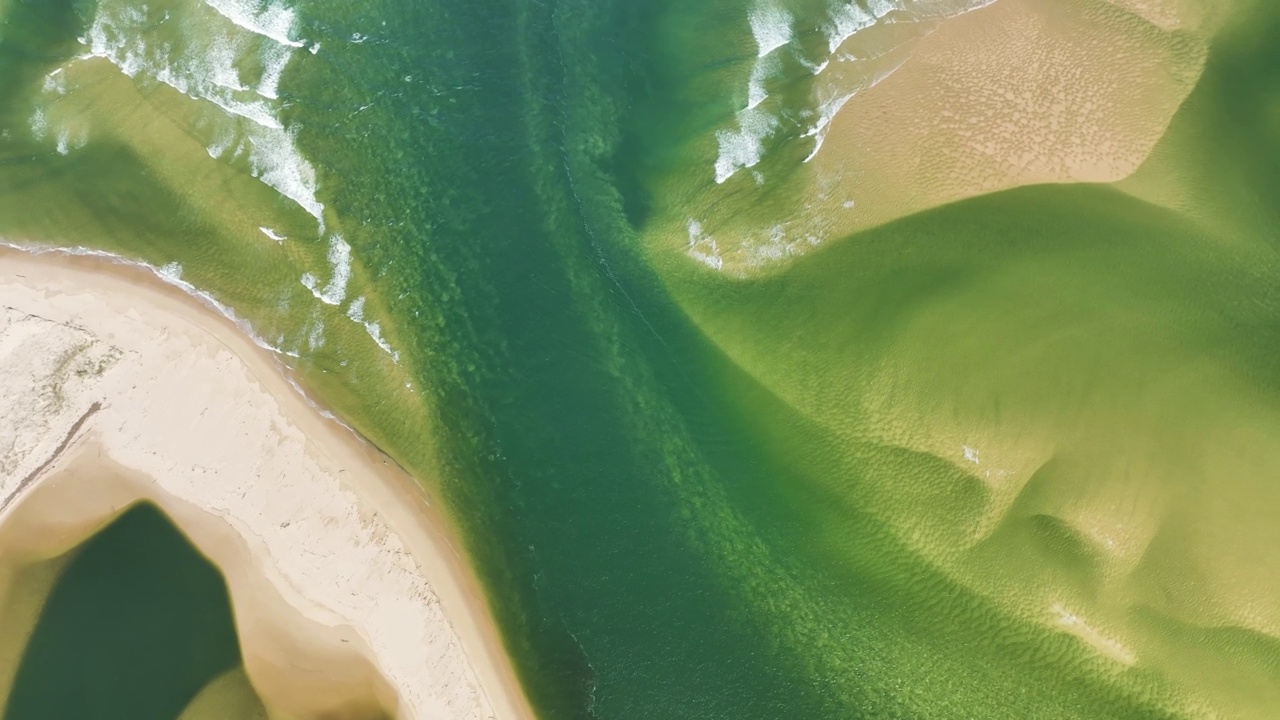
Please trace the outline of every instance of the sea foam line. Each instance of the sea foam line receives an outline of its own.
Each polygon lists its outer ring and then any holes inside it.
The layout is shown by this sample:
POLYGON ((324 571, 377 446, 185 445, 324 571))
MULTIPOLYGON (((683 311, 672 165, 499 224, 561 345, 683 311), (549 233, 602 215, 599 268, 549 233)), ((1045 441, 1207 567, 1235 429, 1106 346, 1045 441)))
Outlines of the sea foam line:
POLYGON ((290 37, 295 25, 296 14, 293 9, 280 5, 268 4, 265 9, 255 12, 252 0, 205 0, 206 5, 225 18, 243 29, 287 46, 298 48, 304 45, 303 41, 295 40, 290 37))
POLYGON ((714 166, 716 184, 722 184, 741 169, 754 167, 763 157, 763 141, 777 129, 778 119, 758 107, 769 96, 764 83, 780 67, 772 55, 777 50, 790 44, 794 39, 792 27, 794 19, 787 11, 768 0, 763 0, 748 12, 748 23, 757 46, 757 53, 747 85, 747 106, 734 117, 738 127, 734 130, 722 129, 716 133, 719 149, 714 166))
POLYGON ((326 304, 335 306, 341 304, 345 298, 351 273, 351 246, 339 235, 335 234, 331 237, 327 258, 331 266, 331 277, 329 282, 322 290, 319 286, 319 279, 312 273, 306 271, 301 278, 301 283, 310 290, 317 299, 326 304))
POLYGON ((857 2, 842 3, 832 12, 830 21, 822 28, 828 39, 828 54, 834 53, 849 37, 874 24, 878 18, 874 13, 863 9, 857 2))
POLYGON ((704 232, 701 223, 691 218, 687 224, 689 241, 686 251, 688 255, 717 271, 722 270, 724 262, 714 238, 704 232))
MULTIPOLYGON (((133 80, 144 75, 195 100, 212 103, 227 115, 242 119, 253 125, 240 128, 248 144, 252 175, 301 207, 323 228, 324 205, 317 199, 315 169, 299 152, 291 130, 286 129, 267 102, 278 99, 280 79, 299 42, 263 46, 259 53, 264 69, 255 89, 246 88, 235 63, 250 36, 220 38, 193 53, 179 54, 167 46, 156 49, 142 42, 150 23, 146 9, 130 6, 121 8, 100 4, 92 25, 81 41, 90 49, 86 57, 104 58, 133 80), (257 96, 253 101, 236 95, 251 92, 257 96)), ((291 10, 273 5, 255 15, 243 0, 218 0, 209 6, 238 27, 275 40, 286 38, 294 23, 291 10)), ((233 143, 221 140, 207 150, 212 158, 219 158, 233 143)))
POLYGON ((786 45, 792 41, 792 17, 783 9, 768 3, 762 3, 748 13, 748 19, 751 30, 758 47, 757 58, 764 58, 775 50, 786 45))
POLYGON ((0 247, 6 248, 34 256, 53 255, 96 258, 114 264, 147 271, 160 281, 182 291, 233 324, 257 346, 270 353, 290 385, 307 404, 324 417, 336 423, 357 437, 364 438, 354 428, 313 399, 299 383, 289 365, 279 358, 284 357, 298 358, 299 354, 284 350, 272 344, 259 335, 248 320, 242 318, 229 306, 219 301, 210 294, 181 279, 180 267, 176 262, 166 266, 169 270, 109 252, 80 246, 66 247, 16 243, 0 239, 0 247))
POLYGON ((278 233, 269 227, 263 226, 259 226, 260 231, 269 238, 278 244, 282 244, 286 237, 278 233))
POLYGON ((716 136, 719 147, 719 151, 715 165, 715 181, 721 185, 741 169, 753 167, 760 162, 764 154, 764 140, 773 134, 779 124, 778 118, 759 108, 750 108, 738 114, 737 119, 738 128, 733 130, 725 129, 717 131, 716 136))
POLYGON ((363 326, 373 341, 398 364, 399 355, 383 337, 380 330, 380 324, 375 321, 366 321, 364 314, 366 300, 365 296, 360 296, 350 304, 346 313, 349 319, 363 326))
POLYGON ((90 257, 105 260, 110 263, 148 271, 162 282, 179 289, 231 322, 249 337, 256 345, 274 354, 297 358, 297 354, 285 350, 272 344, 259 335, 248 320, 242 318, 229 306, 216 299, 213 295, 196 287, 181 278, 181 265, 175 262, 159 267, 110 252, 81 246, 66 247, 16 243, 0 239, 0 246, 34 256, 47 255, 57 255, 77 257, 90 257))

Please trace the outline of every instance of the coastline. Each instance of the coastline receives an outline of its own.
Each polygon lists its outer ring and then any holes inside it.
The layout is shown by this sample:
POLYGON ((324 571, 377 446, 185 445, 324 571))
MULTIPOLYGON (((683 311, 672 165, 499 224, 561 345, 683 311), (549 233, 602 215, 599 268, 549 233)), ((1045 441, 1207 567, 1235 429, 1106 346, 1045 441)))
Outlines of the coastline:
POLYGON ((150 267, 108 258, 0 247, 0 359, 13 381, 0 384, 15 435, 8 457, 0 457, 0 536, 8 540, 0 557, 0 603, 7 600, 6 576, 12 569, 58 556, 88 538, 134 501, 152 501, 222 571, 230 591, 249 677, 269 708, 302 715, 376 703, 404 718, 443 717, 532 718, 475 576, 450 539, 448 519, 430 504, 419 485, 390 459, 310 401, 274 355, 224 307, 164 280, 150 267), (20 366, 49 377, 21 377, 20 366))

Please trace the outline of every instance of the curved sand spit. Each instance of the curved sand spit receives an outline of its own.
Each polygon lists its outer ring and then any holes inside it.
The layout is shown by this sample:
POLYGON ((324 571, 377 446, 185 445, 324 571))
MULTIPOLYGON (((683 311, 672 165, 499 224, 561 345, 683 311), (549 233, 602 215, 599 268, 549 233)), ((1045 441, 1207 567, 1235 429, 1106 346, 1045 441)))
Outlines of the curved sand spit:
MULTIPOLYGON (((40 588, 11 581, 22 568, 56 557, 86 540, 132 503, 152 501, 221 569, 228 583, 249 678, 271 712, 296 717, 357 713, 383 707, 406 719, 531 717, 472 576, 413 481, 374 449, 306 403, 271 356, 224 318, 143 270, 88 258, 26 253, 0 247, 0 607, 26 607, 28 633, 39 601, 40 588)), ((0 695, 11 682, 24 635, 11 621, 0 650, 0 695)), ((50 586, 51 569, 34 583, 50 586)))

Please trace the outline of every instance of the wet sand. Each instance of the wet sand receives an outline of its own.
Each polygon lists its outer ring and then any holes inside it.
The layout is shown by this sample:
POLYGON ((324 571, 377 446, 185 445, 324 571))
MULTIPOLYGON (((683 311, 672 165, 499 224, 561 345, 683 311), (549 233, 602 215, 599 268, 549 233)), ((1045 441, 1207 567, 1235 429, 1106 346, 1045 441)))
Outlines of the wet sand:
MULTIPOLYGON (((853 80, 871 72, 878 80, 853 94, 835 114, 821 147, 781 189, 764 184, 757 192, 748 179, 713 192, 693 214, 713 239, 721 271, 740 276, 777 270, 795 258, 847 236, 924 210, 973 197, 1039 183, 1112 183, 1130 176, 1146 159, 1201 76, 1212 30, 1204 3, 1149 0, 1094 0, 1065 4, 1048 0, 997 0, 988 5, 941 21, 924 22, 907 41, 887 42, 889 23, 850 35, 833 56, 838 58, 811 80, 814 98, 840 97, 859 86, 853 80), (735 194, 730 203, 720 203, 720 192, 735 194), (895 46, 892 53, 881 55, 886 44, 895 46)), ((707 252, 682 219, 666 232, 689 255, 707 252)), ((777 150, 801 157, 811 151, 812 138, 790 140, 801 147, 777 150)))

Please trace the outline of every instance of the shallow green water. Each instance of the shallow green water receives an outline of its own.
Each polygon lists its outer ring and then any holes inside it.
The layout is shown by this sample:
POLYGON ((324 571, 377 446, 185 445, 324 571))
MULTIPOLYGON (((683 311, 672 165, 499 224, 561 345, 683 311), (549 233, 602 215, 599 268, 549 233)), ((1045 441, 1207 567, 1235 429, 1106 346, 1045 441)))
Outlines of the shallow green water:
POLYGON ((11 719, 66 717, 170 720, 177 717, 207 682, 240 664, 240 656, 227 591, 219 572, 152 506, 141 505, 124 513, 77 551, 56 582, 24 652, 4 714, 11 719))
MULTIPOLYGON (((1191 206, 1107 187, 1031 187, 938 208, 828 245, 777 273, 739 281, 709 271, 649 232, 703 197, 714 178, 715 130, 731 120, 756 53, 745 2, 298 2, 292 22, 274 25, 256 9, 257 34, 197 1, 75 3, 7 0, 0 35, 4 131, 0 154, 0 236, 101 248, 166 267, 247 317, 263 340, 291 354, 315 393, 442 495, 465 537, 530 697, 544 717, 657 718, 896 717, 1200 717, 1206 708, 1275 708, 1280 659, 1266 561, 1241 549, 1265 538, 1277 453, 1275 249, 1279 150, 1276 11, 1257 5, 1249 24, 1216 40, 1204 77, 1144 172, 1198 190, 1191 206)), ((802 60, 822 49, 823 2, 790 4, 816 28, 795 33, 802 60)), ((758 167, 775 183, 798 159, 788 144, 758 167)), ((797 200, 782 189, 746 211, 763 215, 797 200)), ((799 64, 778 69, 769 91, 783 98, 799 64)), ((774 141, 799 142, 799 124, 774 141)))

